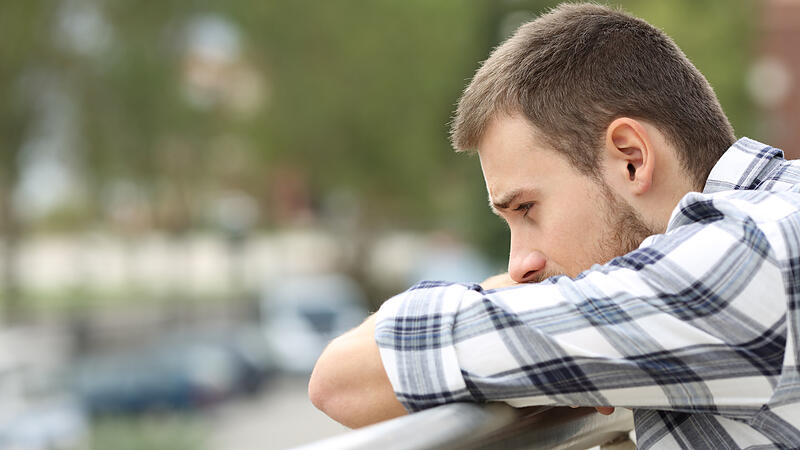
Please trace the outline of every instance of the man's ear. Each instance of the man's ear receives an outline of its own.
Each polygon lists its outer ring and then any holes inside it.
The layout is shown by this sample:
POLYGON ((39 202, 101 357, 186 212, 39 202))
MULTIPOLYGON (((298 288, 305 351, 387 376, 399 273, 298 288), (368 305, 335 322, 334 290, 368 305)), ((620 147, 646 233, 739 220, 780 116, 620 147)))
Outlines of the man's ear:
POLYGON ((652 148, 653 143, 646 128, 638 121, 631 118, 623 117, 614 120, 607 128, 605 137, 606 163, 607 176, 612 184, 627 190, 632 194, 637 195, 646 193, 652 185, 655 166, 655 155, 652 148))

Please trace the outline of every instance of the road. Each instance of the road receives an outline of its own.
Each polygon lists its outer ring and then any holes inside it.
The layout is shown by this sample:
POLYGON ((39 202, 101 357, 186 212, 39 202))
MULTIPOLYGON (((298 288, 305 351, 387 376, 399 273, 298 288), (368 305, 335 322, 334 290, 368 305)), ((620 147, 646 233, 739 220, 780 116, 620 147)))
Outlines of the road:
POLYGON ((265 389, 255 397, 222 405, 208 413, 208 439, 206 447, 209 450, 260 450, 283 449, 292 447, 346 432, 346 428, 331 420, 312 405, 307 396, 307 377, 295 377, 283 376, 271 381, 265 389))

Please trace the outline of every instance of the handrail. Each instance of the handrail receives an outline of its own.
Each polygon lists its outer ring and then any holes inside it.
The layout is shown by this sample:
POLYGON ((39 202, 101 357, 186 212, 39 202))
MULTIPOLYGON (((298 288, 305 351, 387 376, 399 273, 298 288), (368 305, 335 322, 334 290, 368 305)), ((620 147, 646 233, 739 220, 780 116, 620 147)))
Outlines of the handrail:
POLYGON ((502 403, 477 404, 465 403, 453 403, 390 420, 296 448, 293 450, 374 450, 483 449, 543 449, 580 450, 603 444, 625 440, 633 426, 632 413, 626 409, 619 408, 609 416, 597 414, 593 408, 535 407, 517 409, 502 403))

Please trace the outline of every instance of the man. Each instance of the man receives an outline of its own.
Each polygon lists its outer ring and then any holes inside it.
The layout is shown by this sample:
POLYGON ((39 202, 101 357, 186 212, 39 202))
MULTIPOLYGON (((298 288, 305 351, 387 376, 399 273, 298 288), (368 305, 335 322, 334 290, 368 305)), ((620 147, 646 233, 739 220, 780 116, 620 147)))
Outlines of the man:
POLYGON ((508 275, 481 286, 427 281, 392 299, 362 325, 333 341, 318 361, 309 386, 312 401, 332 417, 349 426, 360 426, 444 403, 459 401, 502 401, 514 405, 576 405, 633 408, 639 448, 800 448, 800 376, 796 358, 800 311, 800 166, 783 160, 781 151, 748 139, 737 140, 709 84, 668 37, 645 22, 599 5, 563 5, 521 28, 493 52, 464 91, 453 123, 452 140, 458 150, 477 149, 492 209, 508 223, 511 235, 508 275))

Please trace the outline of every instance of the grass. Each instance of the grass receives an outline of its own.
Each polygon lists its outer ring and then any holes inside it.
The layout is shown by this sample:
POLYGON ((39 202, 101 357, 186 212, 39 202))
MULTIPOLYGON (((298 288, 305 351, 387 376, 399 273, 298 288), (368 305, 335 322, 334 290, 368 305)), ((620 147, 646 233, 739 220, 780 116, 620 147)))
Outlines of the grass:
POLYGON ((204 450, 206 437, 201 420, 197 417, 186 414, 182 415, 162 413, 136 417, 115 417, 103 418, 93 421, 91 432, 91 450, 204 450))

